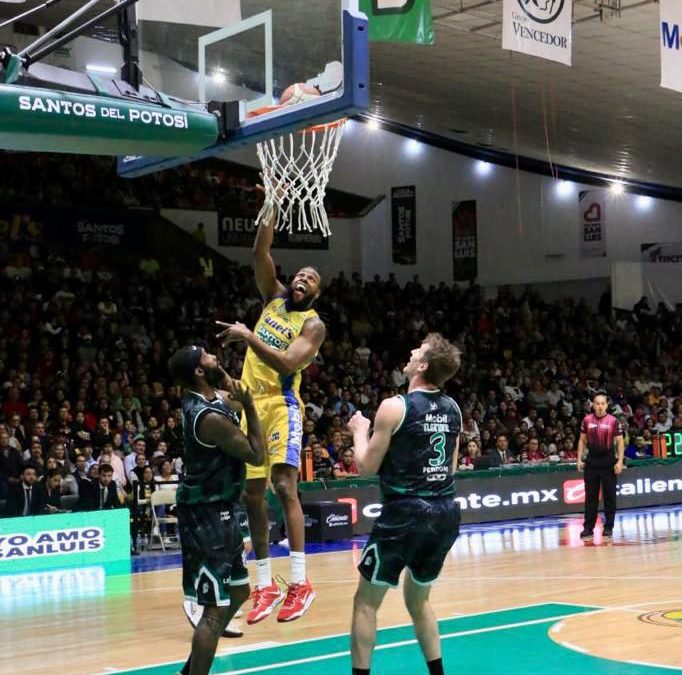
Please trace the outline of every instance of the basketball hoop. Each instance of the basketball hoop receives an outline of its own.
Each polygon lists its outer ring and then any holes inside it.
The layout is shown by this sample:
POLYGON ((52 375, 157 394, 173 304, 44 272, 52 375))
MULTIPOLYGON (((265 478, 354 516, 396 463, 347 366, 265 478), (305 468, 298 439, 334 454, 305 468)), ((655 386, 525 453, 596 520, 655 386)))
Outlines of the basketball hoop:
MULTIPOLYGON (((257 154, 261 164, 265 199, 257 219, 257 225, 268 224, 275 215, 274 227, 276 231, 319 232, 326 238, 331 232, 324 204, 325 192, 346 122, 345 118, 329 123, 316 125, 257 143, 257 154)), ((283 106, 270 106, 252 112, 251 117, 280 109, 283 106)))

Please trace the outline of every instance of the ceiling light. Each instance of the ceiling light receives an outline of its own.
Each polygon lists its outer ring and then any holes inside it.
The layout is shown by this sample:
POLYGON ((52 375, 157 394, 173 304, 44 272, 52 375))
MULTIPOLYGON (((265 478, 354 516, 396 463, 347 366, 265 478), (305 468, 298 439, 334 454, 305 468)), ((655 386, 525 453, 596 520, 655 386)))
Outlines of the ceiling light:
POLYGON ((492 164, 481 160, 478 160, 475 165, 475 170, 477 174, 482 177, 488 176, 492 172, 493 166, 492 164))
POLYGON ((621 181, 613 181, 609 189, 613 195, 622 195, 625 191, 625 184, 621 181))
POLYGON ((419 154, 423 147, 421 143, 415 139, 408 139, 406 143, 406 149, 407 153, 413 156, 419 154))
POLYGON ((575 192, 575 185, 573 182, 565 180, 560 180, 556 182, 554 187, 556 195, 562 198, 566 198, 572 196, 575 192))
POLYGON ((217 85, 221 85, 225 84, 226 80, 226 76, 224 72, 220 71, 215 71, 211 76, 212 81, 217 85))
POLYGON ((377 118, 372 117, 368 119, 367 124, 369 130, 371 131, 375 131, 379 129, 380 129, 380 124, 377 118))
POLYGON ((113 75, 117 73, 117 69, 115 67, 111 66, 96 64, 86 64, 86 70, 90 72, 105 74, 113 75))
POLYGON ((641 211, 646 211, 650 209, 653 205, 653 201, 654 201, 651 197, 643 195, 639 195, 636 200, 636 204, 637 208, 641 211))

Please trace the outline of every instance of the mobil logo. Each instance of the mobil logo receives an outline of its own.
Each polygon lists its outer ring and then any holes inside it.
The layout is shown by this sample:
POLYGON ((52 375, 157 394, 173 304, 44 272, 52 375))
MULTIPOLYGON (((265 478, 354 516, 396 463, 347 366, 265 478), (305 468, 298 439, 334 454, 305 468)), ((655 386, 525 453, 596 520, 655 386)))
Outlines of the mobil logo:
POLYGON ((563 482, 563 500, 565 504, 576 504, 585 502, 585 492, 584 481, 580 479, 575 479, 571 480, 567 480, 563 482))

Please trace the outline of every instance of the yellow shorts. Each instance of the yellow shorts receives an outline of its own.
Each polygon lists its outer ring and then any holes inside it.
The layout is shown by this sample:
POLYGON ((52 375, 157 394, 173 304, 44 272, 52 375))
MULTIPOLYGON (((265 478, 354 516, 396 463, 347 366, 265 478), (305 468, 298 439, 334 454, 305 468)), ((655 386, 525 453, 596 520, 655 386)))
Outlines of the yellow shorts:
MULTIPOLYGON (((259 398, 255 398, 255 404, 259 419, 263 428, 266 444, 266 454, 264 466, 260 467, 247 464, 246 473, 246 479, 265 478, 270 476, 271 467, 276 464, 285 464, 298 469, 300 465, 300 459, 302 447, 302 423, 304 411, 304 406, 301 400, 292 393, 286 396, 280 395, 259 398)), ((246 418, 242 414, 241 429, 246 432, 246 418)))

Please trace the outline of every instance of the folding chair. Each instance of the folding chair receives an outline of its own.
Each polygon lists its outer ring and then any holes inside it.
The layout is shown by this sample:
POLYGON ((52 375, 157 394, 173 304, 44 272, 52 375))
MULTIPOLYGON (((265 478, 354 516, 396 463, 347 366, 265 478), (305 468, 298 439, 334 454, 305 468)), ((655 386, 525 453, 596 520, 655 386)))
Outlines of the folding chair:
POLYGON ((160 524, 177 524, 177 518, 174 516, 168 516, 158 517, 155 506, 163 505, 167 506, 176 504, 176 490, 161 490, 157 489, 152 493, 150 498, 151 512, 151 528, 149 540, 149 549, 152 545, 154 536, 158 537, 161 545, 162 551, 165 552, 165 543, 159 527, 160 524))

